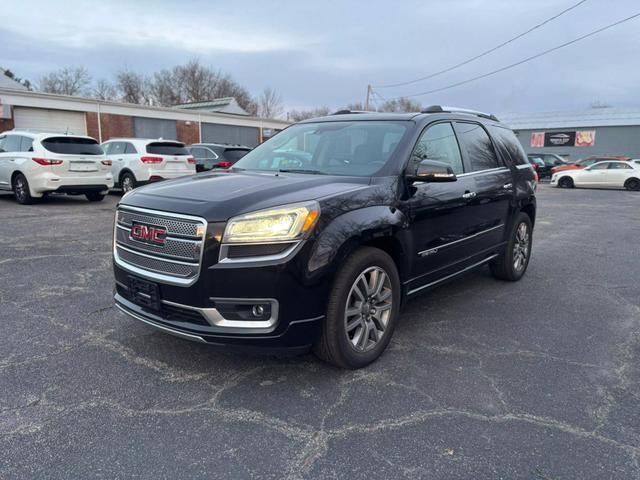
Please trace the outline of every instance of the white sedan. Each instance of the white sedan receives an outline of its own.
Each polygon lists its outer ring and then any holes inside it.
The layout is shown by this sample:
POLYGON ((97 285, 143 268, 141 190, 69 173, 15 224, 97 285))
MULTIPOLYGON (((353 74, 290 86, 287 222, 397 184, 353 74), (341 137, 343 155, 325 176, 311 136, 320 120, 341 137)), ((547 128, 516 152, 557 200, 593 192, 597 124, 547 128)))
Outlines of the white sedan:
POLYGON ((640 191, 640 164, 633 161, 601 161, 586 168, 580 169, 565 170, 553 174, 551 180, 551 186, 566 188, 580 187, 603 188, 624 188, 631 190, 640 191))

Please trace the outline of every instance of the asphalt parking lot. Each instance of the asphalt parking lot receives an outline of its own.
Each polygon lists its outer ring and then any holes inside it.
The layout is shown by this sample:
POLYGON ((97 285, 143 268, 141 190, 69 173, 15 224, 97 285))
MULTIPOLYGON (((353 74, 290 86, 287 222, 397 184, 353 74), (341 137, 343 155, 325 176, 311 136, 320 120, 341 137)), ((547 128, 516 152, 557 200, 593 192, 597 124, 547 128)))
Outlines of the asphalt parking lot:
POLYGON ((31 207, 18 206, 8 194, 0 197, 0 478, 259 478, 600 479, 640 478, 640 194, 625 191, 557 190, 542 184, 538 194, 539 216, 535 231, 533 257, 526 277, 516 285, 495 281, 484 269, 407 304, 388 352, 371 367, 358 371, 341 371, 318 362, 312 355, 283 359, 226 354, 160 333, 123 315, 112 306, 111 233, 116 194, 95 205, 80 198, 57 197, 31 207))

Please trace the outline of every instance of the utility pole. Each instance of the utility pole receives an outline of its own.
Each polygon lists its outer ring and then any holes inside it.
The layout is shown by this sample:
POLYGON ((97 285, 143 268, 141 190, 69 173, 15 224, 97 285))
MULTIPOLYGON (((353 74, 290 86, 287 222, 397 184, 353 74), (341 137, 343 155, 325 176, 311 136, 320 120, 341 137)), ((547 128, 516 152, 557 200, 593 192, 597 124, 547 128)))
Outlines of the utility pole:
POLYGON ((369 85, 367 85, 367 90, 366 99, 364 107, 365 111, 369 111, 370 98, 372 91, 372 87, 369 83, 369 85))

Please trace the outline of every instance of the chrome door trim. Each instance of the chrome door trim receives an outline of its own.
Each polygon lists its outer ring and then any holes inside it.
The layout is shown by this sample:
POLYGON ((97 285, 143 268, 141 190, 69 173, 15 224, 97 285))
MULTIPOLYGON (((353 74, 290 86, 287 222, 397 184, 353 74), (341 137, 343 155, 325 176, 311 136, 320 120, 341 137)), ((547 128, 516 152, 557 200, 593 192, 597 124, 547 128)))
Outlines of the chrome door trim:
POLYGON ((479 236, 500 228, 504 227, 504 224, 500 224, 490 228, 451 242, 435 247, 418 252, 418 256, 426 256, 431 255, 437 253, 440 249, 448 247, 465 241, 470 240, 479 236))
POLYGON ((482 175, 504 171, 508 172, 510 170, 506 167, 499 167, 495 168, 483 170, 471 172, 459 174, 458 173, 457 178, 466 177, 471 176, 482 175))
POLYGON ((438 284, 468 271, 486 263, 498 257, 498 254, 494 254, 479 262, 464 268, 458 271, 448 275, 442 278, 429 283, 409 291, 406 295, 411 295, 416 293, 424 289, 438 284))

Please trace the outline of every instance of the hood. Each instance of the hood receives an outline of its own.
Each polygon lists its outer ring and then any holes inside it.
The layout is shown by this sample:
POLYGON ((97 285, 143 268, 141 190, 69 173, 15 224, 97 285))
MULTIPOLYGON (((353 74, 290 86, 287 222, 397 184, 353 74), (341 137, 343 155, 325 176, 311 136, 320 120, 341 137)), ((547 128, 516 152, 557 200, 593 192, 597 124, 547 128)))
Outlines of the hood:
POLYGON ((370 178, 287 173, 243 172, 216 172, 200 174, 152 184, 137 189, 124 197, 120 204, 163 211, 201 216, 211 222, 218 221, 225 221, 234 216, 249 212, 286 204, 314 200, 368 187, 370 178))

